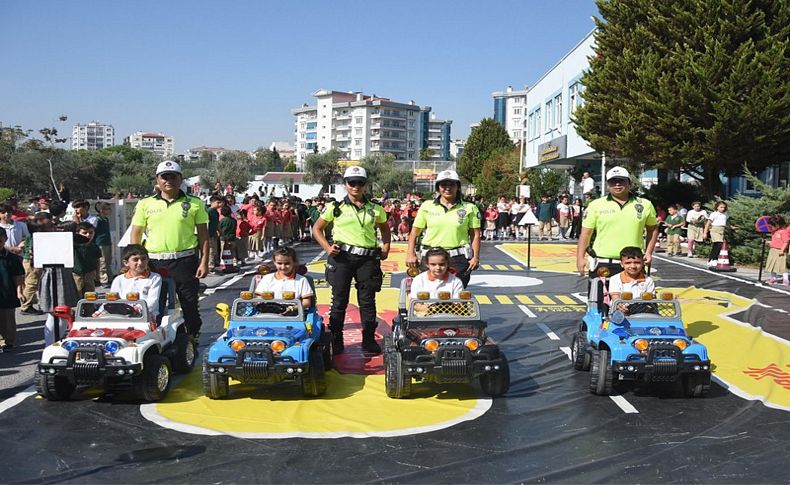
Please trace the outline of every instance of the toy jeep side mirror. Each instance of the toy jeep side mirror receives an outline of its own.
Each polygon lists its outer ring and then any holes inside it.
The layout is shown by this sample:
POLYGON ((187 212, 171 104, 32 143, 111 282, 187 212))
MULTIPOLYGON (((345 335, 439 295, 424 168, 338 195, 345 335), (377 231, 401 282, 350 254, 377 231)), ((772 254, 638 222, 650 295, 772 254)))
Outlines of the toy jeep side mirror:
POLYGON ((64 306, 58 306, 54 307, 53 315, 57 318, 62 319, 67 321, 69 331, 72 327, 74 318, 72 308, 68 306, 62 305, 64 306))
POLYGON ((223 318, 224 322, 224 328, 227 329, 229 325, 230 313, 230 306, 226 303, 218 303, 215 307, 215 311, 219 316, 223 318))

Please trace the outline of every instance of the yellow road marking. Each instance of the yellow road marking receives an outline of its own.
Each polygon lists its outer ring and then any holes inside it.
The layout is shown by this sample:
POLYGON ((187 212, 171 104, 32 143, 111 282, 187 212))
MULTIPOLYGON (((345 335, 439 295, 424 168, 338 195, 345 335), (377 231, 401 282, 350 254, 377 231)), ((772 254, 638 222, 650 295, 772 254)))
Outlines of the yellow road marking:
POLYGON ((480 267, 485 270, 493 270, 493 269, 492 265, 488 264, 481 264, 480 267))
POLYGON ((576 305, 580 303, 567 295, 555 295, 555 299, 556 298, 561 302, 565 304, 576 305))
POLYGON ((531 305, 535 304, 534 303, 534 301, 529 297, 525 295, 515 295, 516 299, 521 303, 531 305))
POLYGON ((510 267, 514 270, 519 271, 523 271, 524 269, 525 268, 519 265, 511 265, 510 267))
POLYGON ((495 295, 495 298, 502 304, 511 304, 513 303, 507 296, 503 295, 495 295))
POLYGON ((474 295, 477 300, 479 304, 490 304, 492 303, 489 297, 488 297, 484 295, 474 295))
POLYGON ((556 304, 552 299, 545 295, 536 295, 535 297, 542 303, 552 305, 556 304))
POLYGON ((497 264, 496 267, 497 269, 504 270, 508 270, 508 266, 503 264, 497 264))

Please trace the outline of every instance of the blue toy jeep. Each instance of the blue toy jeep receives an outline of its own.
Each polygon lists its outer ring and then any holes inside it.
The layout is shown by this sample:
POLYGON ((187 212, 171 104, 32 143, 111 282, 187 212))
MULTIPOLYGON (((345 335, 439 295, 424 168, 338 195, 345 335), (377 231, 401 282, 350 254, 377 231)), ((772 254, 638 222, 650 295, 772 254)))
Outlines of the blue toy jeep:
POLYGON ((411 277, 402 281, 398 316, 393 322, 393 334, 385 337, 384 361, 386 394, 392 398, 405 398, 411 393, 412 380, 440 383, 470 383, 478 379, 484 393, 492 397, 500 396, 508 391, 510 382, 508 361, 504 353, 485 333, 486 323, 481 317, 479 305, 467 291, 462 292, 460 299, 450 299, 450 293, 439 294, 440 299, 429 299, 426 293, 409 302, 407 296, 411 277))
POLYGON ((226 331, 209 348, 204 359, 203 370, 203 385, 205 395, 213 399, 225 398, 229 393, 229 377, 246 384, 273 384, 288 380, 298 381, 305 396, 319 396, 326 392, 325 369, 330 368, 332 360, 330 333, 324 328, 323 321, 314 308, 306 312, 300 300, 286 293, 283 300, 275 300, 270 292, 257 295, 245 290, 230 306, 221 302, 216 308, 217 313, 224 318, 226 331))
POLYGON ((611 395, 614 382, 644 383, 681 381, 686 397, 704 397, 709 390, 711 378, 711 366, 706 347, 687 335, 682 321, 680 304, 671 293, 662 293, 659 300, 649 293, 638 295, 638 299, 629 293, 623 293, 620 297, 605 305, 598 297, 606 286, 607 271, 599 271, 599 277, 592 282, 587 311, 580 325, 579 331, 574 334, 571 346, 571 359, 576 370, 590 371, 590 392, 600 395, 611 395))

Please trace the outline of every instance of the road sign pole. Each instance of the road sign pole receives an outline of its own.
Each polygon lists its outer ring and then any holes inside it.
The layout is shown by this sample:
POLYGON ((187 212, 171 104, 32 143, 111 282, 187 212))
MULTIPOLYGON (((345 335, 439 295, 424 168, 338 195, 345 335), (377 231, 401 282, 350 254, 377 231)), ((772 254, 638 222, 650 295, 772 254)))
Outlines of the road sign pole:
POLYGON ((527 249, 527 270, 531 270, 531 240, 532 224, 527 224, 527 240, 528 244, 527 249))
POLYGON ((762 274, 764 266, 765 253, 766 241, 765 233, 762 233, 761 236, 761 254, 759 270, 758 275, 758 282, 762 283, 762 274))

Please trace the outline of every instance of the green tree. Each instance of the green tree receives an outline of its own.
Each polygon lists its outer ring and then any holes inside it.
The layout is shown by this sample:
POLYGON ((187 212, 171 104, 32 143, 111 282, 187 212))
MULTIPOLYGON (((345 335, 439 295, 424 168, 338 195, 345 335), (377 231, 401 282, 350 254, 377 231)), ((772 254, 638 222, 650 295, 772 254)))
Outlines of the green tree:
POLYGON ((219 157, 217 161, 209 167, 200 171, 200 176, 201 184, 205 186, 212 187, 217 183, 223 185, 230 184, 242 190, 246 190, 253 177, 251 170, 253 159, 248 153, 240 151, 234 151, 225 153, 219 157))
POLYGON ((568 188, 569 180, 569 174, 565 171, 557 170, 544 167, 533 167, 526 170, 526 179, 525 184, 530 186, 530 192, 532 200, 536 200, 543 194, 550 194, 555 195, 561 193, 568 188))
POLYGON ((360 165, 366 170, 370 184, 369 188, 375 193, 381 193, 385 190, 394 194, 404 194, 413 190, 414 185, 412 172, 404 168, 397 167, 395 161, 395 156, 390 153, 374 153, 363 157, 360 161, 360 165))
POLYGON ((473 129, 468 138, 458 164, 461 176, 470 181, 475 180, 482 171, 483 163, 490 158, 498 149, 511 149, 513 145, 505 129, 498 123, 490 118, 486 118, 481 121, 479 125, 473 129))
POLYGON ((283 170, 285 172, 297 172, 297 168, 293 160, 290 160, 284 165, 283 170))
POLYGON ((743 162, 753 171, 790 158, 790 57, 788 53, 790 33, 790 5, 787 1, 689 0, 674 2, 655 2, 648 0, 596 0, 602 19, 597 20, 596 55, 590 59, 590 68, 583 78, 585 104, 574 113, 578 132, 597 150, 646 162, 649 167, 678 170, 698 180, 708 195, 721 193, 720 174, 739 175, 743 162))
POLYGON ((429 148, 425 148, 421 149, 419 153, 419 160, 424 161, 430 161, 433 155, 433 151, 429 148))
POLYGON ((321 154, 315 153, 307 155, 304 162, 305 182, 313 184, 321 184, 321 189, 318 195, 322 195, 328 190, 330 185, 337 182, 340 178, 339 174, 340 170, 338 162, 343 154, 338 149, 333 149, 321 154))
POLYGON ((514 197, 519 180, 519 154, 518 150, 508 149, 501 149, 494 152, 489 158, 485 160, 480 174, 476 177, 474 181, 477 193, 481 195, 488 200, 493 200, 497 197, 502 195, 510 197, 514 197))

